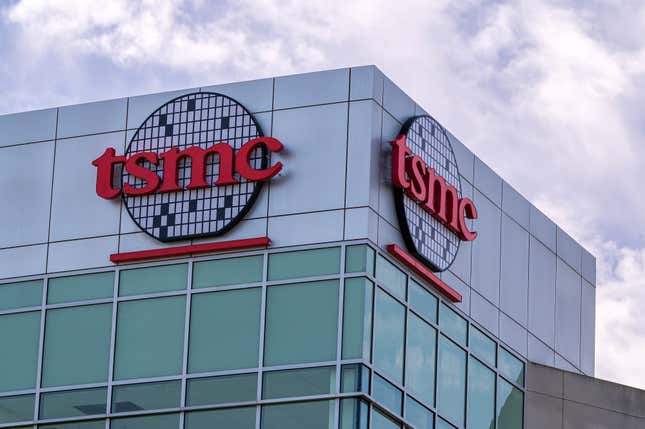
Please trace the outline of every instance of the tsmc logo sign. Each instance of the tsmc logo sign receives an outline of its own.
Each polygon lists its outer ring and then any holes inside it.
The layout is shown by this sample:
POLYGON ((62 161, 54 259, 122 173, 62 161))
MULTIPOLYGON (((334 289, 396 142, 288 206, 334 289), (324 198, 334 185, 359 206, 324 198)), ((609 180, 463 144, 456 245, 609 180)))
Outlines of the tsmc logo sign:
POLYGON ((161 106, 144 121, 133 135, 124 155, 117 155, 115 148, 109 148, 91 163, 97 168, 96 193, 103 198, 110 199, 121 196, 129 215, 140 228, 153 237, 164 242, 177 240, 221 235, 232 228, 250 210, 260 191, 262 184, 280 172, 283 166, 280 162, 271 163, 270 155, 283 150, 283 144, 275 138, 263 136, 261 128, 254 118, 241 104, 223 94, 199 92, 181 96, 161 106))
POLYGON ((431 116, 419 116, 408 121, 396 139, 392 143, 392 182, 396 189, 395 198, 397 213, 405 241, 412 253, 436 271, 442 271, 448 268, 456 256, 460 241, 473 241, 477 236, 477 232, 470 230, 467 219, 476 219, 478 215, 474 203, 468 198, 461 196, 461 183, 455 156, 446 131, 431 116))

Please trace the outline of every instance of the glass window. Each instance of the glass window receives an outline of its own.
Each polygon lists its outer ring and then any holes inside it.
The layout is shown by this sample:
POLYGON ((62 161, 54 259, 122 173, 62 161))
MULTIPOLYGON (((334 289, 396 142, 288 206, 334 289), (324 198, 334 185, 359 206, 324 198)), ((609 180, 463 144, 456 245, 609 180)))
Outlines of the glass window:
POLYGON ((523 392, 514 387, 502 379, 498 377, 497 408, 498 415, 497 420, 497 429, 512 429, 521 428, 523 420, 523 392))
POLYGON ((401 415, 402 413, 402 391, 377 374, 374 374, 373 383, 373 390, 372 394, 376 401, 388 408, 391 411, 401 415))
POLYGON ((343 365, 341 371, 341 393, 358 392, 369 393, 370 375, 370 371, 368 367, 360 364, 350 364, 346 365, 343 365))
POLYGON ((286 404, 268 405, 262 407, 262 429, 328 429, 333 426, 334 406, 334 401, 313 401, 309 402, 291 403, 286 404))
POLYGON ((178 296, 134 301, 122 302, 118 304, 115 367, 115 379, 141 378, 180 374, 182 370, 182 363, 185 322, 185 296, 178 296))
POLYGON ((4 347, 0 353, 0 392, 29 389, 35 387, 37 370, 41 312, 32 312, 6 315, 0 316, 0 344, 11 346, 4 347))
POLYGON ((446 305, 442 303, 440 309, 440 326, 443 332, 455 341, 465 346, 467 342, 467 334, 468 328, 467 321, 446 305))
POLYGON ((261 255, 196 262, 193 267, 193 288, 203 288, 261 282, 263 269, 263 256, 261 255))
POLYGON ((48 304, 54 304, 99 299, 112 298, 114 291, 114 272, 105 272, 101 273, 53 278, 48 281, 47 300, 48 304))
POLYGON ((368 417, 369 407, 366 402, 352 398, 348 398, 346 399, 341 399, 340 404, 340 416, 339 429, 368 429, 368 417))
POLYGON ((406 420, 413 424, 415 429, 434 429, 434 413, 433 413, 418 402, 408 396, 406 404, 406 420))
POLYGON ((396 266, 380 255, 378 255, 376 262, 376 277, 380 284, 384 286, 401 299, 406 299, 406 277, 405 273, 397 268, 396 266))
POLYGON ((418 317, 410 313, 408 323, 408 337, 406 355, 406 385, 409 391, 413 393, 416 397, 430 406, 434 407, 436 344, 437 333, 435 329, 418 317))
POLYGON ((119 296, 128 296, 144 294, 182 290, 186 289, 187 285, 187 264, 178 264, 174 265, 159 266, 126 270, 120 271, 119 290, 119 296))
POLYGON ((35 395, 31 394, 32 395, 25 395, 5 397, 0 397, 0 424, 5 423, 10 423, 26 421, 32 421, 34 418, 34 407, 35 395))
POLYGON ((340 270, 340 247, 327 248, 269 254, 269 267, 268 280, 278 280, 302 277, 307 277, 325 275, 338 274, 340 270))
POLYGON ((58 423, 38 426, 39 429, 105 429, 105 420, 93 420, 91 421, 83 421, 67 423, 58 423))
POLYGON ((100 388, 86 389, 80 390, 51 392, 41 394, 40 407, 40 419, 48 419, 72 417, 77 417, 89 415, 97 415, 106 414, 107 400, 107 390, 104 386, 100 388))
POLYGON ((483 364, 471 357, 469 360, 468 379, 468 396, 467 427, 470 429, 487 429, 494 427, 495 415, 495 374, 483 364))
POLYGON ((261 288, 253 288, 198 294, 193 294, 192 299, 189 345, 190 350, 188 356, 189 360, 188 367, 190 373, 247 368, 254 368, 258 366, 261 306, 261 288))
POLYGON ((437 429, 455 429, 455 427, 444 420, 440 418, 438 418, 437 421, 437 429))
POLYGON ((492 366, 496 366, 496 352, 497 344, 486 335, 479 330, 471 326, 470 335, 470 351, 487 363, 492 366))
POLYGON ((524 386, 524 363, 509 352, 503 348, 500 348, 499 363, 499 369, 501 373, 507 377, 512 381, 520 385, 524 386))
POLYGON ((255 429, 256 411, 256 407, 246 407, 242 408, 234 408, 192 412, 186 413, 184 429, 204 429, 208 428, 235 429, 255 429))
POLYGON ((370 247, 366 245, 355 245, 346 247, 345 273, 366 272, 373 275, 374 271, 375 251, 370 247))
POLYGON ((112 397, 112 412, 117 413, 147 410, 163 409, 179 407, 180 403, 181 389, 181 382, 178 380, 164 382, 113 386, 112 397))
POLYGON ((384 414, 377 410, 373 408, 372 419, 372 424, 370 425, 371 429, 400 429, 401 425, 396 422, 384 414))
POLYGON ((363 358, 370 361, 372 315, 373 285, 370 281, 364 278, 345 279, 343 323, 343 334, 342 355, 343 359, 363 358))
POLYGON ((423 286, 411 279, 410 281, 409 294, 409 301, 414 310, 430 322, 437 323, 437 317, 438 299, 433 295, 423 286))
POLYGON ((438 412, 443 416, 458 424, 459 426, 463 426, 464 422, 466 391, 466 352, 444 337, 440 335, 439 344, 438 392, 437 394, 438 412))
POLYGON ((43 280, 35 280, 31 281, 12 283, 0 284, 0 310, 4 310, 27 307, 40 306, 42 302, 42 294, 43 280))
POLYGON ((263 399, 270 399, 290 397, 296 397, 327 394, 335 392, 335 367, 318 367, 314 368, 306 368, 290 370, 265 372, 263 375, 263 399))
POLYGON ((325 281, 270 286, 267 291, 267 303, 265 349, 265 365, 276 365, 336 360, 337 335, 338 323, 338 302, 339 284, 338 280, 329 280, 325 281))
POLYGON ((159 415, 155 415, 139 417, 135 417, 115 419, 111 420, 110 429, 177 429, 179 426, 179 414, 161 414, 159 415))
POLYGON ((46 319, 42 385, 47 387, 54 386, 87 384, 106 381, 108 377, 111 332, 112 310, 112 303, 95 305, 47 310, 46 319))
POLYGON ((195 379, 188 379, 187 384, 186 402, 188 406, 215 405, 227 403, 235 403, 251 401, 255 401, 257 396, 257 373, 232 375, 195 379))
POLYGON ((403 372, 405 308, 384 292, 377 288, 375 301, 374 334, 374 362, 375 366, 397 382, 402 384, 403 372))

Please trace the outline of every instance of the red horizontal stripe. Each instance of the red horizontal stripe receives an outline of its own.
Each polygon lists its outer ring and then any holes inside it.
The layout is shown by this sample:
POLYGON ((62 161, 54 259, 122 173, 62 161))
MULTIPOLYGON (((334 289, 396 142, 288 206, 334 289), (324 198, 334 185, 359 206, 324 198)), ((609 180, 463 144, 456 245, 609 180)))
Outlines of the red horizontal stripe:
POLYGON ((407 266, 429 283, 436 289, 448 298, 453 302, 462 302, 462 296, 444 282, 420 262, 395 244, 391 244, 387 246, 388 252, 394 256, 398 260, 402 263, 407 266))
POLYGON ((265 247, 269 245, 271 241, 268 237, 253 238, 191 245, 173 247, 121 253, 118 253, 110 255, 110 261, 114 263, 137 261, 156 258, 182 256, 221 251, 246 249, 250 248, 265 247))

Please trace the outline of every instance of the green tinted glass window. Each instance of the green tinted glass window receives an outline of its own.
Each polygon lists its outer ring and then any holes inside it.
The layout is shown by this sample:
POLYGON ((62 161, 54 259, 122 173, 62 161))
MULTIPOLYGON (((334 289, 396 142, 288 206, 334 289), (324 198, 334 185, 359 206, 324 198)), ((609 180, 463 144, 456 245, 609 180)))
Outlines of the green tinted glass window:
POLYGON ((495 373, 472 357, 469 359, 468 380, 468 396, 467 427, 470 429, 487 429, 494 427, 495 415, 495 373))
POLYGON ((185 317, 185 296, 180 296, 122 302, 118 306, 115 367, 115 379, 121 379, 151 377, 180 374, 182 369, 182 363, 185 317))
POLYGON ((25 395, 5 397, 0 397, 0 424, 27 421, 32 421, 34 418, 34 407, 35 395, 25 395))
POLYGON ((497 411, 498 415, 497 420, 497 429, 514 429, 522 427, 523 417, 523 393, 518 389, 500 378, 498 378, 497 407, 497 411))
POLYGON ((193 265, 193 288, 202 288, 262 282, 263 262, 263 256, 261 255, 197 262, 193 265))
POLYGON ((368 429, 368 420, 369 408, 368 404, 364 401, 352 398, 340 400, 340 416, 339 429, 368 429))
POLYGON ((92 421, 83 421, 67 423, 59 423, 44 425, 39 425, 38 428, 47 429, 105 429, 105 420, 94 420, 92 421))
POLYGON ((421 285, 414 280, 410 280, 409 295, 409 300, 410 304, 415 311, 429 321, 435 323, 437 322, 437 315, 438 299, 428 291, 421 285))
POLYGON ((131 417, 127 418, 113 419, 110 426, 111 429, 177 429, 179 426, 179 414, 161 414, 159 415, 155 415, 139 417, 131 417))
POLYGON ((369 393, 370 377, 370 371, 368 367, 360 364, 348 364, 342 366, 341 373, 341 393, 358 392, 369 393))
POLYGON ((467 342, 468 325, 465 319, 460 316, 454 311, 444 304, 441 304, 440 309, 440 327, 451 339, 465 346, 467 342))
POLYGON ((47 310, 45 333, 45 346, 42 384, 47 387, 54 386, 87 384, 106 381, 108 377, 108 371, 110 348, 112 311, 112 304, 101 304, 76 307, 47 310))
POLYGON ((499 357, 499 369, 501 373, 507 377, 512 381, 520 385, 524 386, 524 363, 509 352, 503 348, 500 348, 499 357))
POLYGON ((267 304, 265 346, 265 365, 276 365, 336 360, 338 317, 338 304, 339 282, 335 280, 324 281, 286 285, 270 286, 267 291, 267 304))
POLYGON ((496 351, 497 345, 494 341, 477 329, 473 327, 470 331, 470 348, 471 352, 487 363, 492 366, 496 366, 496 351))
POLYGON ((402 414, 402 400, 403 396, 402 391, 377 374, 374 373, 372 394, 376 401, 383 405, 391 411, 400 415, 402 414))
POLYGON ((400 270, 393 264, 383 257, 378 254, 376 261, 376 277, 380 284, 389 289, 393 294, 402 299, 406 299, 406 276, 404 272, 400 270))
POLYGON ((415 429, 434 429, 434 414, 418 402, 408 396, 406 404, 406 420, 413 424, 415 429))
POLYGON ((343 334, 342 355, 343 359, 363 358, 370 361, 373 288, 372 282, 364 278, 345 279, 343 325, 343 334))
POLYGON ((335 390, 335 367, 317 367, 280 371, 272 371, 263 373, 263 399, 269 399, 318 395, 333 393, 335 390))
POLYGON ((161 292, 173 291, 186 289, 187 285, 187 264, 172 265, 151 267, 126 270, 120 272, 119 291, 119 296, 128 296, 161 292))
POLYGON ((114 386, 112 392, 112 412, 116 413, 146 410, 164 409, 178 407, 180 406, 181 382, 178 380, 164 382, 114 386))
POLYGON ((466 353, 460 348, 442 335, 439 340, 439 346, 437 407, 439 414, 462 426, 464 422, 466 391, 466 353))
POLYGON ((414 394, 416 397, 430 406, 434 406, 435 376, 436 344, 437 335, 436 330, 417 316, 410 314, 408 322, 408 337, 406 355, 406 384, 410 392, 414 394))
POLYGON ((386 415, 375 409, 374 408, 372 415, 372 422, 370 426, 371 429, 398 429, 401 427, 398 423, 386 416, 386 415))
POLYGON ((99 273, 55 278, 48 279, 47 303, 54 304, 99 299, 112 298, 114 291, 114 272, 99 273))
POLYGON ((262 423, 261 427, 264 429, 328 429, 333 426, 334 406, 334 401, 313 401, 309 402, 293 403, 286 404, 268 405, 262 407, 262 423))
POLYGON ((269 267, 268 280, 279 280, 293 278, 325 275, 338 274, 340 270, 340 247, 328 248, 269 254, 269 267))
POLYGON ((186 402, 189 406, 212 405, 255 401, 257 394, 257 373, 245 374, 213 377, 200 379, 188 379, 187 384, 186 402))
POLYGON ((198 294, 194 294, 192 298, 189 345, 189 373, 258 367, 260 325, 261 289, 256 288, 198 294))
POLYGON ((403 373, 404 338, 405 310, 403 306, 384 292, 377 288, 375 300, 374 333, 374 366, 399 383, 402 383, 403 373))
POLYGON ((186 413, 184 429, 204 429, 208 428, 237 429, 255 429, 256 411, 256 407, 246 407, 242 408, 237 408, 201 411, 186 413))
POLYGON ((40 407, 40 419, 48 419, 74 417, 105 414, 107 405, 107 388, 98 388, 68 391, 64 391, 50 392, 41 394, 40 407))
POLYGON ((356 245, 354 246, 348 246, 346 249, 345 272, 349 273, 362 272, 366 272, 370 274, 374 274, 374 269, 375 251, 370 247, 366 245, 356 245))
POLYGON ((37 369, 41 312, 33 312, 4 315, 0 316, 0 344, 5 345, 0 353, 0 392, 28 389, 35 387, 37 369))
POLYGON ((36 306, 40 306, 42 302, 42 292, 43 280, 35 280, 33 281, 29 281, 13 283, 0 284, 0 310, 4 310, 36 306))

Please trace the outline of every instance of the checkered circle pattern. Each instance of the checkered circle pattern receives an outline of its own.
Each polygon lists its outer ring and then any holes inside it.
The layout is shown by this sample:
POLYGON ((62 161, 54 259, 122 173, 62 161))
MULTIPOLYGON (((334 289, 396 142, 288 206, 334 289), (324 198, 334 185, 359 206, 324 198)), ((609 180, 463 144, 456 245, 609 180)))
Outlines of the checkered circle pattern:
MULTIPOLYGON (((220 94, 203 92, 188 94, 174 99, 159 108, 147 118, 134 135, 126 151, 128 157, 141 152, 154 152, 160 154, 174 147, 181 150, 194 145, 205 149, 217 143, 226 142, 237 152, 245 142, 262 135, 260 128, 250 113, 241 105, 231 98, 220 94)), ((250 208, 260 190, 261 182, 251 182, 235 173, 237 184, 163 193, 155 193, 139 196, 123 194, 123 200, 132 219, 146 232, 160 241, 169 241, 222 234, 239 221, 250 208)), ((183 156, 178 163, 177 174, 179 187, 185 188, 191 177, 191 159, 183 156)), ((219 178, 219 156, 211 153, 206 159, 206 182, 212 184, 219 178)), ((262 145, 249 156, 249 164, 255 169, 264 169, 268 164, 268 150, 262 145)), ((145 186, 145 182, 123 170, 122 181, 138 188, 145 186)), ((155 172, 163 181, 163 159, 156 166, 144 161, 141 165, 155 172)))
MULTIPOLYGON (((428 262, 436 271, 443 271, 450 266, 456 256, 460 242, 459 237, 422 208, 415 200, 403 194, 402 198, 403 208, 410 238, 415 247, 416 253, 428 262)), ((417 155, 423 159, 427 166, 434 169, 436 173, 444 178, 446 182, 456 188, 461 199, 461 188, 457 164, 446 130, 430 116, 419 116, 410 123, 407 132, 406 141, 413 155, 417 155)))

